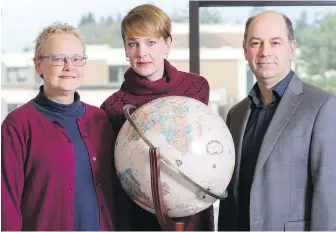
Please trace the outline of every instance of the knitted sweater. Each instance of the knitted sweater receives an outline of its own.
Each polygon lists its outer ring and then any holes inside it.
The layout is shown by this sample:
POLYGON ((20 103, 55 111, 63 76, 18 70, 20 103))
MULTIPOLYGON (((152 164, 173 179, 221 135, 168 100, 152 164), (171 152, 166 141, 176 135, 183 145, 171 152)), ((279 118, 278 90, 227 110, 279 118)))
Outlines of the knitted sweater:
MULTIPOLYGON (((133 69, 129 68, 125 73, 125 79, 120 89, 103 102, 101 108, 105 111, 113 126, 115 133, 118 134, 126 119, 123 113, 123 108, 127 103, 139 107, 148 102, 161 97, 170 96, 185 96, 193 98, 207 104, 209 100, 209 85, 206 79, 196 74, 179 71, 165 59, 165 73, 163 77, 157 81, 151 82, 138 75, 133 69)), ((121 204, 117 214, 118 221, 123 220, 126 227, 118 229, 135 230, 161 230, 158 222, 156 216, 144 210, 138 206, 127 197, 125 197, 125 193, 122 189, 118 195, 120 200, 115 201, 121 204), (125 207, 126 203, 128 210, 126 215, 125 207), (121 211, 125 212, 121 215, 118 213, 121 211)), ((213 207, 210 208, 188 218, 184 218, 186 230, 198 231, 201 230, 214 230, 214 224, 213 207)))

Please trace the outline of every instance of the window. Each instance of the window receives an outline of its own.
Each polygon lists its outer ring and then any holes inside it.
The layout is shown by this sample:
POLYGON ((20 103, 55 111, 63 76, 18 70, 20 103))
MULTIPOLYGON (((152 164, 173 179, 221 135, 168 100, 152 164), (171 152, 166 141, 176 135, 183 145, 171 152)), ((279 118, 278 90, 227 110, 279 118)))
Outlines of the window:
POLYGON ((124 78, 124 74, 128 68, 128 66, 109 66, 109 83, 112 84, 121 84, 123 82, 124 78))
POLYGON ((7 83, 21 83, 28 82, 29 78, 30 72, 29 68, 21 67, 23 68, 9 67, 11 68, 7 68, 7 83))
MULTIPOLYGON (((261 7, 253 7, 257 2, 261 3, 263 1, 252 1, 249 7, 249 1, 243 1, 244 3, 237 1, 199 1, 195 2, 191 1, 191 10, 200 13, 198 17, 189 21, 199 20, 199 27, 194 27, 194 24, 190 24, 190 38, 198 37, 198 40, 192 39, 190 45, 190 57, 191 63, 190 67, 191 71, 197 71, 206 72, 203 70, 216 70, 206 75, 210 82, 215 79, 209 86, 216 86, 220 85, 226 88, 235 99, 239 99, 240 92, 235 90, 235 85, 230 85, 228 79, 217 80, 210 75, 216 76, 221 72, 228 72, 234 65, 234 61, 242 62, 245 60, 244 53, 242 46, 244 37, 245 23, 248 18, 261 12, 267 10, 274 10, 287 15, 293 23, 294 31, 294 35, 296 39, 296 56, 292 63, 292 69, 299 77, 312 84, 322 88, 336 95, 336 61, 334 54, 336 47, 334 40, 336 32, 333 26, 336 19, 336 8, 334 2, 332 6, 328 6, 322 1, 313 1, 317 4, 321 2, 321 6, 300 6, 297 1, 293 1, 294 6, 281 6, 281 1, 266 1, 265 6, 261 7), (222 67, 215 68, 209 67, 204 68, 204 64, 207 57, 211 57, 213 61, 210 65, 214 65, 216 60, 222 60, 222 67), (207 49, 211 55, 207 56, 207 49), (217 47, 217 54, 215 50, 217 47)), ((254 83, 255 79, 250 69, 246 69, 246 91, 244 85, 244 93, 248 94, 254 83)), ((232 72, 232 78, 238 78, 238 75, 232 72)), ((193 16, 198 14, 191 12, 193 16)))

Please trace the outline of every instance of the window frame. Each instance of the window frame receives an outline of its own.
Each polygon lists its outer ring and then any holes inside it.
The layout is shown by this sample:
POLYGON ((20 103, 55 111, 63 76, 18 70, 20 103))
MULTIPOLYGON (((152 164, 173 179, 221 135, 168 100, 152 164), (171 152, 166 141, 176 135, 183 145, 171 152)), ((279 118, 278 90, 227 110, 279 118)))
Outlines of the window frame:
POLYGON ((266 0, 260 1, 214 1, 200 0, 196 1, 191 0, 189 3, 189 58, 189 71, 200 75, 200 30, 199 11, 201 7, 255 7, 278 6, 280 7, 283 6, 336 6, 336 1, 319 1, 321 0, 307 1, 294 0, 290 1, 270 1, 266 0))

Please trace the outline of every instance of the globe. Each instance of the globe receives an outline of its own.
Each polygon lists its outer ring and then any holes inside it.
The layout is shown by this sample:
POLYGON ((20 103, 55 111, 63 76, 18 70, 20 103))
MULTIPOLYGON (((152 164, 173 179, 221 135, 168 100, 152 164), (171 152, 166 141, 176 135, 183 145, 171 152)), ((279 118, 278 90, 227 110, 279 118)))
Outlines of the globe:
POLYGON ((234 145, 231 135, 222 118, 208 106, 199 101, 192 98, 176 96, 157 98, 136 109, 130 116, 131 121, 126 120, 117 137, 115 147, 115 167, 122 186, 126 193, 137 205, 150 212, 155 213, 152 194, 149 150, 149 146, 132 125, 131 120, 139 131, 155 147, 159 149, 161 155, 175 168, 201 187, 215 195, 211 196, 171 169, 168 165, 160 164, 160 171, 163 199, 169 216, 173 218, 193 215, 208 208, 217 200, 216 196, 223 196, 233 174, 235 159, 234 145))

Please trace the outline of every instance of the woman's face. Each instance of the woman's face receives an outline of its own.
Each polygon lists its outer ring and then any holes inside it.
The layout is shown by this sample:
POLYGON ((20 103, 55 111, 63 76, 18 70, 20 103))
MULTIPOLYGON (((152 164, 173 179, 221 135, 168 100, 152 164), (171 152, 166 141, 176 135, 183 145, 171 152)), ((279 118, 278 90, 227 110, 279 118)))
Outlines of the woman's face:
POLYGON ((130 64, 133 70, 140 75, 151 81, 154 81, 162 78, 164 67, 164 60, 165 56, 169 53, 171 42, 171 37, 165 40, 164 38, 150 37, 138 36, 140 37, 131 37, 131 38, 126 35, 125 38, 125 48, 126 56, 129 58, 130 64))
POLYGON ((84 57, 84 48, 81 42, 74 34, 68 33, 58 33, 50 36, 41 44, 42 48, 42 52, 41 57, 35 57, 35 69, 39 75, 43 76, 44 86, 45 90, 57 94, 63 94, 67 92, 72 93, 78 89, 83 78, 84 74, 84 65, 86 61, 84 57))

